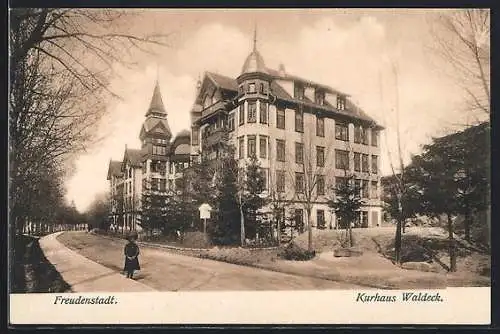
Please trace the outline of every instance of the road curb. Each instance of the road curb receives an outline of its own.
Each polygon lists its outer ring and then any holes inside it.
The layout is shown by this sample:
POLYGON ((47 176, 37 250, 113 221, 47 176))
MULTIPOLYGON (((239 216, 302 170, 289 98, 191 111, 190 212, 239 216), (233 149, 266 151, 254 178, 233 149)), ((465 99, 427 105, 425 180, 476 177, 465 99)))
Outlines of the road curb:
MULTIPOLYGON (((114 280, 119 281, 119 285, 131 287, 131 291, 137 290, 140 292, 153 291, 157 290, 141 282, 125 278, 121 273, 109 268, 82 255, 63 244, 56 238, 65 232, 60 231, 48 235, 40 239, 40 246, 46 257, 54 266, 66 282, 70 285, 73 292, 81 292, 94 291, 91 289, 83 288, 79 291, 80 287, 75 289, 75 286, 82 285, 82 281, 80 278, 76 279, 73 275, 75 270, 70 267, 76 262, 82 264, 76 268, 84 271, 85 275, 90 275, 89 271, 97 270, 114 280), (66 253, 63 257, 60 253, 66 253)), ((94 282, 99 281, 99 275, 94 276, 94 282)), ((123 290, 128 291, 128 289, 123 290)))

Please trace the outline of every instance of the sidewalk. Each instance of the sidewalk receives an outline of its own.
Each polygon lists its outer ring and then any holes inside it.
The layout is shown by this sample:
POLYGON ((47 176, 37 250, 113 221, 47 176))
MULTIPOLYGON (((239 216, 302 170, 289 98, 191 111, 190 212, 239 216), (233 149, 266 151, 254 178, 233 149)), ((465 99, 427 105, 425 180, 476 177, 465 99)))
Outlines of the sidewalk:
POLYGON ((143 292, 154 291, 156 290, 139 282, 126 278, 120 273, 105 267, 82 256, 66 247, 55 238, 63 232, 57 232, 41 238, 39 244, 43 251, 45 256, 54 266, 64 279, 72 288, 72 292, 97 292, 101 291, 112 292, 143 292))

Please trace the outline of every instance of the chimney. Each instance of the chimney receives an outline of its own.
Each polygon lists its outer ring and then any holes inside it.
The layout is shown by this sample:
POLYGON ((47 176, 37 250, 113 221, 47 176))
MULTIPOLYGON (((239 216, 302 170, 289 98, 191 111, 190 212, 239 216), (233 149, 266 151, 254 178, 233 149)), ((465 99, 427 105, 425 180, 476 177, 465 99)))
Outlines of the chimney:
POLYGON ((281 63, 280 62, 279 69, 279 74, 281 77, 285 77, 286 75, 285 68, 283 64, 281 63))

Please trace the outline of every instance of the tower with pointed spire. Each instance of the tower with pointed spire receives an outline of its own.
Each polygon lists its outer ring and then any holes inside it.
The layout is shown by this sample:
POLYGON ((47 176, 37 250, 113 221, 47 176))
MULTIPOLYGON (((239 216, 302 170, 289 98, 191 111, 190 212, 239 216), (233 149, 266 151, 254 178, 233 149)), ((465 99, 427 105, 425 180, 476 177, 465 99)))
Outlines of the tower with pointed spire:
POLYGON ((167 113, 161 93, 157 70, 157 76, 150 102, 145 114, 145 119, 141 127, 139 136, 141 143, 141 149, 132 149, 126 146, 122 161, 110 161, 108 169, 108 179, 110 183, 110 212, 111 229, 125 231, 135 230, 139 231, 142 229, 141 225, 147 218, 143 216, 145 207, 150 204, 151 193, 155 196, 166 196, 168 189, 174 189, 176 180, 182 177, 182 171, 189 165, 190 133, 186 130, 182 131, 172 140, 172 133, 167 120, 167 113))
POLYGON ((167 112, 164 105, 160 89, 159 81, 157 78, 148 109, 145 115, 146 118, 141 128, 140 135, 139 135, 142 145, 142 149, 149 155, 164 156, 172 135, 167 118, 167 112))

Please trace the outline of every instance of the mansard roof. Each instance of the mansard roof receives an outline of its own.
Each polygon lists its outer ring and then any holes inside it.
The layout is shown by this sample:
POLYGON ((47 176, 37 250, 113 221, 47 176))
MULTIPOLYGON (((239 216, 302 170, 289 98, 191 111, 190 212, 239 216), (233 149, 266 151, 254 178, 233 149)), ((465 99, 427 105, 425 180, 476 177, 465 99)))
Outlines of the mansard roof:
MULTIPOLYGON (((281 75, 278 71, 273 70, 269 70, 269 72, 273 78, 270 87, 272 96, 273 95, 279 100, 307 106, 327 112, 332 112, 338 115, 362 120, 371 123, 375 126, 382 128, 380 125, 363 110, 348 99, 346 102, 346 110, 340 110, 326 101, 324 105, 320 105, 315 103, 309 99, 297 99, 292 96, 279 84, 278 80, 298 80, 309 85, 313 85, 323 89, 328 92, 348 96, 328 86, 314 83, 295 76, 286 74, 285 76, 281 75)), ((222 75, 210 72, 206 72, 206 76, 219 88, 237 93, 238 91, 238 84, 236 79, 222 75)))

